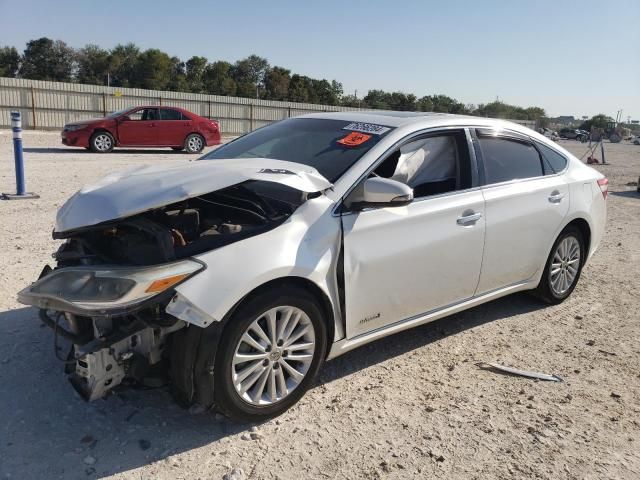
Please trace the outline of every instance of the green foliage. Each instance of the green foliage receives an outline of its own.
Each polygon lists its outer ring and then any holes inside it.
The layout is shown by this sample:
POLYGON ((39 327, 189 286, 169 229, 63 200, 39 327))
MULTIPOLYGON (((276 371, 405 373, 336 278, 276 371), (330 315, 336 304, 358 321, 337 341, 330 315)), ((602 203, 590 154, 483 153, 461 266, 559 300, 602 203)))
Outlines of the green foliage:
POLYGON ((13 78, 17 76, 20 66, 20 60, 21 58, 16 48, 14 47, 0 47, 0 77, 6 77, 13 78))
POLYGON ((109 52, 96 45, 90 44, 78 51, 77 55, 78 69, 76 75, 77 81, 81 83, 96 84, 102 84, 106 81, 111 65, 111 57, 109 52))
POLYGON ((585 130, 590 132, 592 127, 595 128, 607 129, 609 123, 614 122, 614 119, 604 114, 599 114, 592 117, 584 122, 580 125, 579 129, 585 130))
MULTIPOLYGON (((342 84, 336 80, 316 79, 301 75, 279 66, 270 66, 266 58, 251 55, 232 64, 221 60, 210 63, 204 56, 194 56, 184 62, 157 49, 149 49, 143 52, 134 44, 118 45, 109 51, 91 44, 75 51, 59 40, 42 38, 28 42, 22 57, 14 47, 0 47, 0 76, 76 82, 105 85, 109 76, 111 85, 116 86, 188 92, 334 105, 375 109, 454 113, 500 118, 534 120, 542 127, 547 121, 544 110, 538 107, 523 108, 497 101, 477 106, 464 104, 446 95, 430 95, 419 98, 412 94, 371 89, 363 98, 344 93, 342 84)), ((581 128, 590 129, 591 125, 605 127, 610 118, 600 114, 584 123, 581 128)))
POLYGON ((20 70, 20 77, 25 78, 40 80, 58 81, 67 82, 72 80, 72 76, 75 65, 76 55, 74 50, 69 47, 63 42, 58 40, 54 41, 48 38, 44 37, 39 39, 29 41, 23 54, 20 70))

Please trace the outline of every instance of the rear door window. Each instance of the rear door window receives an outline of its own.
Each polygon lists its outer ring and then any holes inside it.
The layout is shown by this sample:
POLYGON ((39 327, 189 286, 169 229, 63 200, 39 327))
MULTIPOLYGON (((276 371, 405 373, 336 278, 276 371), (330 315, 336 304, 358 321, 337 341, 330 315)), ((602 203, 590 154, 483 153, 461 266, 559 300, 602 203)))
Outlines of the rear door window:
POLYGON ((186 120, 186 119, 179 110, 171 109, 162 108, 164 109, 160 109, 160 120, 186 120))
POLYGON ((484 167, 486 184, 494 184, 514 180, 538 177, 544 174, 540 155, 534 146, 528 141, 515 138, 490 135, 479 133, 478 139, 481 150, 484 167))

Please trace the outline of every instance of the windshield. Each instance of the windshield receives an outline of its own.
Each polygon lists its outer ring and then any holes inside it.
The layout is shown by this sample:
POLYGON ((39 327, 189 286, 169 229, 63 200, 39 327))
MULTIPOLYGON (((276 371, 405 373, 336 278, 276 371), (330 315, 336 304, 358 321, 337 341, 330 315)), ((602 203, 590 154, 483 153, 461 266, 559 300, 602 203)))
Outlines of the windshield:
POLYGON ((294 118, 274 123, 243 136, 203 156, 202 160, 260 157, 295 162, 313 167, 333 184, 338 179, 359 159, 393 129, 389 127, 338 120, 294 118))
POLYGON ((124 109, 112 112, 106 116, 108 117, 106 118, 113 118, 117 117, 131 109, 129 108, 125 108, 127 109, 124 109))

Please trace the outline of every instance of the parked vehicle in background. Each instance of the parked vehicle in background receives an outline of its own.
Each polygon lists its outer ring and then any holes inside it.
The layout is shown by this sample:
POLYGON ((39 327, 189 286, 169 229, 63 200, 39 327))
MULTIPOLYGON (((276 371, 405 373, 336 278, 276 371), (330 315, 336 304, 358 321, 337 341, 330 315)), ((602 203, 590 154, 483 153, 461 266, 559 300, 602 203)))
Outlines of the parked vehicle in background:
POLYGON ((640 145, 640 136, 636 136, 632 141, 634 145, 640 145))
POLYGON ((140 106, 114 112, 103 118, 70 123, 65 125, 61 134, 63 145, 86 148, 98 153, 111 152, 114 147, 169 147, 177 151, 184 150, 190 153, 199 153, 207 146, 220 144, 221 138, 218 122, 204 118, 181 108, 165 106, 140 106))
POLYGON ((607 178, 552 142, 527 127, 499 120, 452 115, 405 112, 334 112, 287 119, 265 126, 211 152, 195 163, 166 166, 156 165, 112 175, 75 193, 58 211, 53 237, 64 241, 55 255, 55 270, 46 266, 39 280, 19 293, 19 301, 39 308, 43 322, 74 345, 64 360, 72 383, 87 401, 102 397, 123 381, 139 381, 168 371, 176 398, 183 403, 217 408, 235 419, 257 421, 285 412, 312 384, 324 361, 381 338, 518 291, 532 290, 542 301, 555 305, 570 297, 584 265, 598 247, 605 228, 607 178))
POLYGON ((558 134, 554 131, 548 128, 543 128, 541 134, 547 138, 553 141, 558 141, 560 138, 558 134))
POLYGON ((583 142, 588 141, 589 133, 583 130, 577 129, 565 128, 560 130, 559 135, 560 138, 570 139, 574 139, 583 142))

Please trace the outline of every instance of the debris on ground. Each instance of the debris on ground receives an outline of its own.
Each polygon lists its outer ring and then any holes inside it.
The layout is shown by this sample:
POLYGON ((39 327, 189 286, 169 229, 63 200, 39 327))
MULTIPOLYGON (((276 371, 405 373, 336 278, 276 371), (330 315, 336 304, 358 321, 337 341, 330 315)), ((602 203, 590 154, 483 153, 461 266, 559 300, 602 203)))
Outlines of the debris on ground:
POLYGON ((480 362, 476 364, 479 368, 487 370, 495 369, 509 374, 531 378, 547 381, 563 382, 562 378, 556 375, 516 369, 511 367, 504 366, 496 363, 484 362, 480 362))

